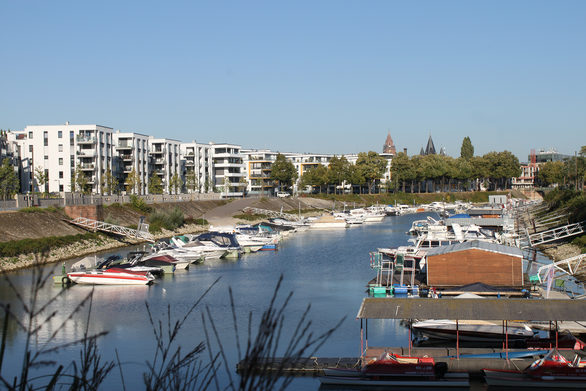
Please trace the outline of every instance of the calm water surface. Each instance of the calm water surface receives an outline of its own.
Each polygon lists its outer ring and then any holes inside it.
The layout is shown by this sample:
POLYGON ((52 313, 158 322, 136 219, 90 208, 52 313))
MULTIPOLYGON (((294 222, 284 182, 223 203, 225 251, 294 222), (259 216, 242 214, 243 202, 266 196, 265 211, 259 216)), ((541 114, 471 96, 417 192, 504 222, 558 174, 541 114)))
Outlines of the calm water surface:
MULTIPOLYGON (((316 355, 324 357, 357 357, 360 353, 360 324, 355 318, 362 299, 366 296, 365 285, 375 275, 369 266, 368 252, 380 247, 390 247, 408 244, 406 232, 414 219, 425 218, 420 214, 386 218, 382 223, 364 225, 343 230, 309 231, 293 235, 281 242, 278 252, 268 252, 246 255, 236 261, 211 261, 164 278, 152 286, 138 287, 96 286, 89 325, 92 332, 110 331, 99 343, 104 358, 113 359, 116 349, 123 364, 126 389, 143 389, 142 372, 146 370, 145 362, 153 357, 153 334, 145 307, 147 301, 156 318, 164 320, 168 305, 176 318, 182 317, 198 297, 220 276, 220 280, 202 303, 210 308, 232 369, 238 360, 228 290, 230 286, 234 292, 239 329, 244 332, 247 326, 248 315, 251 311, 256 322, 268 304, 280 275, 285 276, 280 296, 282 300, 290 291, 295 292, 286 312, 287 327, 283 334, 290 335, 307 305, 311 304, 310 317, 314 333, 321 333, 332 327, 342 318, 347 318, 316 355)), ((369 326, 369 346, 407 346, 408 331, 394 321, 370 321, 369 326)), ((59 310, 59 314, 44 331, 46 336, 53 332, 66 317, 69 310, 82 300, 93 288, 85 286, 72 286, 53 306, 59 310)), ((201 306, 191 315, 182 331, 181 342, 186 351, 205 339, 201 323, 201 311, 205 307, 201 306)), ((73 317, 58 338, 60 344, 82 337, 88 323, 87 312, 73 317)), ((23 349, 23 336, 15 331, 14 325, 8 337, 8 357, 17 358, 23 349)), ((26 292, 30 287, 32 270, 13 273, 9 276, 19 290, 26 292)), ((319 389, 319 380, 311 378, 301 378, 294 381, 290 389, 319 389)), ((70 347, 52 358, 65 363, 79 357, 79 347, 70 347)), ((18 306, 7 283, 3 281, 0 287, 1 302, 12 302, 13 308, 18 306)), ((108 377, 105 389, 120 388, 120 375, 117 370, 108 377)), ((3 375, 18 370, 18 360, 14 359, 4 363, 3 375)), ((51 285, 42 292, 45 297, 57 292, 62 288, 51 285)))

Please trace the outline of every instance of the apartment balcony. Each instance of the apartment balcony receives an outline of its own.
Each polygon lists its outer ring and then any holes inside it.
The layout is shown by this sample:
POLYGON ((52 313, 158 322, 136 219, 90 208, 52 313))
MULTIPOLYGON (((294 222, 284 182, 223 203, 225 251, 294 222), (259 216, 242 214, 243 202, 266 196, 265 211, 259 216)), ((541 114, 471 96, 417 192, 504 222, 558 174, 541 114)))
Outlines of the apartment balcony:
POLYGON ((123 172, 125 173, 129 173, 133 170, 133 166, 124 166, 123 168, 123 172))
POLYGON ((192 161, 186 161, 185 164, 186 167, 194 167, 195 165, 196 164, 192 161))
POLYGON ((119 155, 121 159, 121 160, 126 161, 132 161, 133 156, 131 155, 133 154, 122 154, 120 155, 119 155))
POLYGON ((95 165, 93 164, 89 164, 85 163, 87 164, 80 164, 81 170, 84 171, 94 171, 95 167, 95 165))
POLYGON ((166 153, 166 149, 164 148, 160 149, 158 149, 150 150, 149 153, 151 155, 162 155, 166 153))
POLYGON ((241 168, 244 166, 240 163, 236 163, 226 162, 221 161, 219 162, 215 162, 214 165, 215 167, 222 168, 228 168, 230 167, 241 168))
POLYGON ((133 143, 131 142, 120 142, 116 147, 117 150, 132 150, 133 148, 133 143))
POLYGON ((164 165, 166 161, 165 160, 164 158, 157 158, 152 161, 153 165, 154 164, 164 165))
POLYGON ((97 155, 97 153, 95 149, 80 149, 82 150, 78 150, 77 153, 79 156, 88 157, 96 157, 97 155))
POLYGON ((76 138, 77 143, 80 144, 89 144, 91 145, 96 144, 96 140, 97 141, 95 136, 86 136, 78 135, 76 138))

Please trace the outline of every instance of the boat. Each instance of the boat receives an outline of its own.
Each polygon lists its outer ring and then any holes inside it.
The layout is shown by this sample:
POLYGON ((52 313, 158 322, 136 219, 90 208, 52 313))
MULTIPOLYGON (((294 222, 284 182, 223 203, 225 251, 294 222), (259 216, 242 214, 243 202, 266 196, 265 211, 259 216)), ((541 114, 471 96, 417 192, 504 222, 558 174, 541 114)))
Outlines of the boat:
POLYGON ((155 277, 149 272, 132 271, 119 268, 111 268, 106 270, 93 270, 69 272, 67 276, 69 280, 77 284, 106 285, 147 285, 152 283, 155 277))
POLYGON ((131 252, 126 256, 130 259, 135 259, 137 265, 141 265, 153 267, 158 267, 162 269, 164 273, 173 273, 176 269, 176 259, 168 255, 149 254, 149 253, 142 251, 134 251, 136 252, 131 252))
POLYGON ((552 349, 546 356, 535 361, 528 367, 522 370, 483 369, 486 383, 490 386, 523 387, 550 389, 586 389, 586 361, 576 354, 574 360, 570 361, 560 354, 556 349, 552 349))
POLYGON ((461 320, 456 324, 456 320, 440 319, 438 320, 426 320, 413 323, 412 327, 414 332, 427 338, 446 340, 456 340, 457 334, 460 341, 489 342, 504 341, 507 337, 509 341, 526 340, 532 338, 535 334, 533 330, 523 323, 508 323, 505 331, 505 327, 501 324, 488 321, 472 320, 474 321, 461 320))
POLYGON ((469 387, 468 374, 447 373, 447 364, 442 362, 436 363, 432 357, 412 357, 383 353, 382 357, 372 359, 360 369, 324 368, 324 376, 320 376, 320 383, 330 385, 375 386, 409 386, 432 387, 469 387))
POLYGON ((325 215, 313 221, 312 221, 309 227, 311 229, 344 229, 348 227, 348 223, 343 219, 338 219, 331 215, 325 215))
POLYGON ((120 269, 124 269, 128 271, 150 272, 153 276, 157 277, 161 277, 164 273, 163 269, 159 267, 142 265, 137 263, 137 259, 128 260, 116 254, 109 257, 98 264, 95 269, 105 271, 109 270, 113 268, 120 269))

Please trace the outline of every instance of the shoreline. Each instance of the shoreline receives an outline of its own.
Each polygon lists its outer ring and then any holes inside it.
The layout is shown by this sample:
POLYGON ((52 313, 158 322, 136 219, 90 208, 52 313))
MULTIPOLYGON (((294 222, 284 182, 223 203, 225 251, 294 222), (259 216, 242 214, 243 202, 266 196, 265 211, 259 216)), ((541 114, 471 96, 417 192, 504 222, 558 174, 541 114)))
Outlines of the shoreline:
MULTIPOLYGON (((81 257, 108 250, 125 247, 137 244, 146 243, 144 240, 137 240, 129 238, 117 239, 111 236, 104 234, 103 238, 95 240, 83 240, 67 246, 52 249, 48 252, 47 257, 34 253, 22 254, 17 257, 0 257, 0 274, 25 269, 39 264, 51 264, 69 260, 69 259, 81 257)), ((163 230, 154 236, 156 240, 178 235, 202 232, 206 231, 210 227, 194 224, 188 224, 174 231, 163 230)))

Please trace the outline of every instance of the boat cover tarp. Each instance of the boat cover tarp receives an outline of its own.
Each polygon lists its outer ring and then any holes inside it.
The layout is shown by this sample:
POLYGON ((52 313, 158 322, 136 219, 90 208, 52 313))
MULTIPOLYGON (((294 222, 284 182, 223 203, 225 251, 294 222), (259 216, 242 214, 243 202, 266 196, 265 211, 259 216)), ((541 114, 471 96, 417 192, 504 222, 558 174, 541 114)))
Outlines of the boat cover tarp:
POLYGON ((364 298, 357 315, 358 319, 447 319, 470 320, 514 320, 537 321, 586 321, 586 300, 556 299, 494 299, 490 298, 476 299, 461 299, 449 298, 433 299, 421 298, 417 299, 411 298, 364 298))
POLYGON ((473 292, 497 292, 502 291, 502 288, 498 288, 493 286, 478 282, 474 283, 473 283, 461 286, 457 288, 451 289, 452 291, 473 292))

